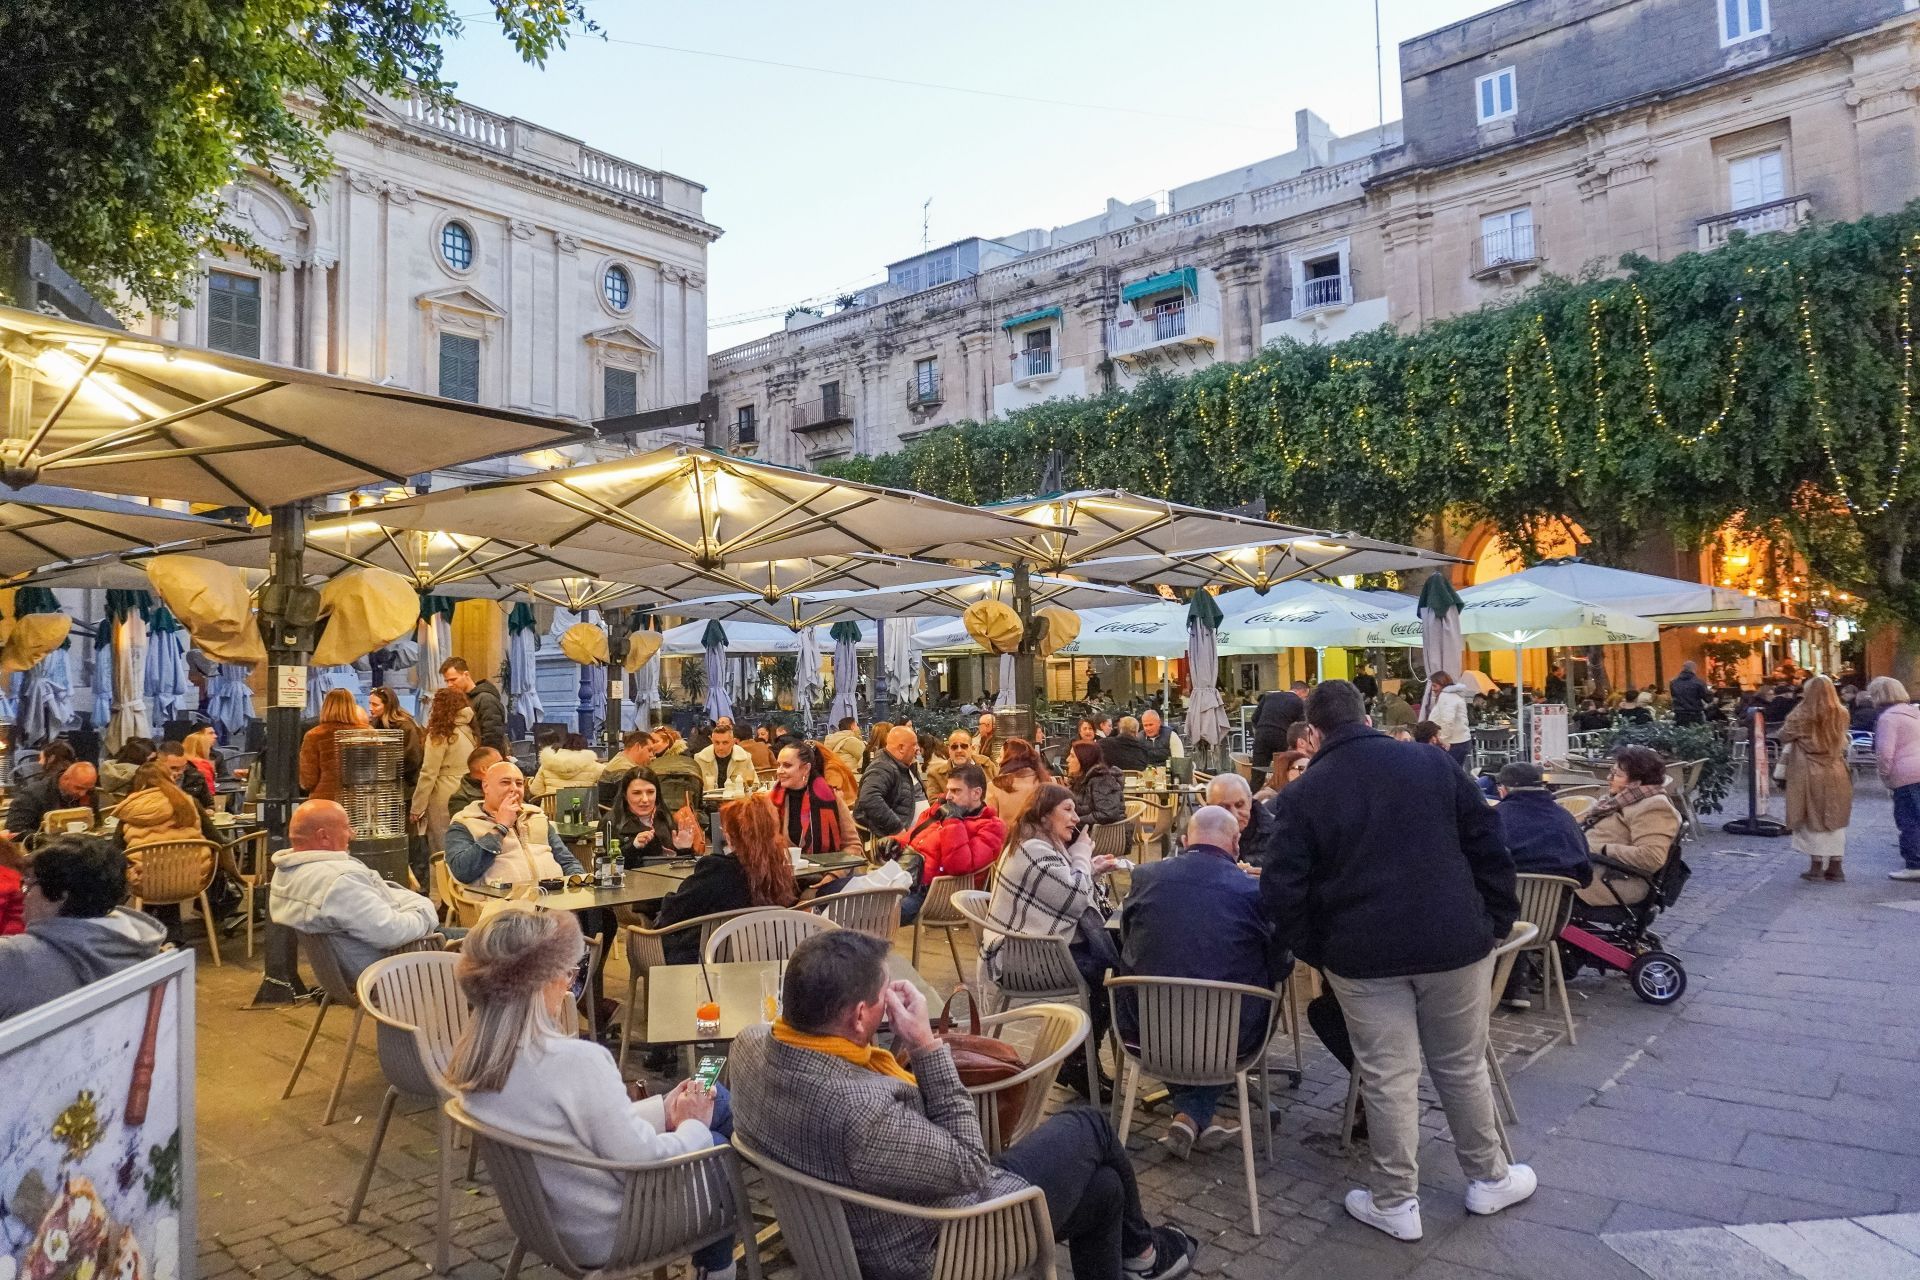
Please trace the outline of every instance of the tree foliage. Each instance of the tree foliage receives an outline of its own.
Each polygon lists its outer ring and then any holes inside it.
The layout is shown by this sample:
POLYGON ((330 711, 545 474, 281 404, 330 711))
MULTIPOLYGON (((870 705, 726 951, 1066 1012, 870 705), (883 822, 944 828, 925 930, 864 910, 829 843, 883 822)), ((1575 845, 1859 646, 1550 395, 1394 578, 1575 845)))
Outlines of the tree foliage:
POLYGON ((1578 281, 1550 278, 1515 303, 1449 319, 1407 336, 1383 329, 1328 346, 1281 341, 1244 363, 1215 365, 1181 378, 1150 377, 1127 392, 1044 404, 996 420, 935 431, 892 455, 849 459, 828 469, 850 477, 920 489, 974 503, 1031 493, 1051 450, 1063 450, 1068 487, 1121 487, 1217 508, 1262 500, 1275 519, 1408 541, 1438 516, 1492 523, 1515 547, 1531 547, 1544 525, 1571 519, 1587 534, 1593 558, 1615 564, 1655 530, 1698 540, 1730 519, 1792 536, 1818 574, 1905 622, 1920 625, 1920 577, 1907 563, 1920 541, 1920 461, 1911 455, 1914 273, 1920 266, 1920 205, 1896 215, 1811 227, 1791 236, 1737 237, 1726 248, 1660 263, 1628 258, 1619 277, 1578 281))
MULTIPOLYGON (((248 168, 271 169, 305 190, 314 188, 331 168, 326 135, 362 122, 364 91, 444 93, 441 46, 464 28, 447 0, 0 0, 0 224, 0 246, 31 236, 47 241, 64 267, 97 297, 111 304, 122 287, 137 304, 164 310, 189 298, 196 257, 222 243, 258 256, 246 229, 231 218, 221 192, 248 168)), ((491 0, 492 14, 522 57, 539 64, 575 30, 593 30, 581 0, 491 0)))

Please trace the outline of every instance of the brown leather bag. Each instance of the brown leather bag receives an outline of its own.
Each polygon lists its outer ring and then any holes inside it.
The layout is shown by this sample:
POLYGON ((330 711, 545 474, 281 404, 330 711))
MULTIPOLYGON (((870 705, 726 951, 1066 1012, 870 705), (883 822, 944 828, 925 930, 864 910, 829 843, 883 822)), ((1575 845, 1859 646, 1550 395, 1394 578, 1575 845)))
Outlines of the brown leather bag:
MULTIPOLYGON (((945 1003, 933 1029, 938 1038, 948 1046, 963 1084, 974 1087, 998 1083, 1019 1074, 1027 1065, 1013 1045, 982 1033, 978 1002, 972 991, 963 985, 955 989, 945 1003), (962 994, 966 995, 970 1028, 965 1032, 952 1030, 952 1005, 962 994)), ((996 1108, 1001 1136, 1010 1135, 1023 1109, 1028 1084, 1023 1084, 996 1094, 996 1108)))

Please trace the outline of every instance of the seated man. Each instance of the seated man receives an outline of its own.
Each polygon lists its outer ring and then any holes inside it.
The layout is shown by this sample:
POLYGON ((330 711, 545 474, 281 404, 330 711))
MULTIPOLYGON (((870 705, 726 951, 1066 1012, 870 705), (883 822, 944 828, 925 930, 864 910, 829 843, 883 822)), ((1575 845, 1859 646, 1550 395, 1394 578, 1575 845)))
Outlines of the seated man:
POLYGON ((918 855, 921 865, 916 883, 901 902, 901 924, 913 923, 923 903, 934 878, 949 875, 976 875, 993 865, 1006 843, 1006 826, 985 800, 987 781, 985 771, 974 763, 953 764, 946 782, 944 802, 928 811, 902 838, 910 851, 918 855))
MULTIPOLYGON (((888 980, 888 943, 847 929, 809 937, 794 950, 785 969, 782 1017, 770 1026, 749 1026, 733 1043, 729 1066, 735 1132, 748 1144, 803 1174, 852 1190, 918 1205, 961 1208, 1034 1185, 1043 1190, 1056 1235, 1069 1246, 1076 1277, 1175 1277, 1189 1272, 1198 1242, 1175 1227, 1149 1227, 1142 1212, 1130 1162, 1104 1113, 1092 1108, 1068 1108, 994 1159, 987 1157, 974 1109, 948 1049, 930 1028, 924 997, 910 983, 888 980), (889 1022, 900 1058, 873 1043, 882 1020, 889 1022)), ((915 1280, 930 1273, 933 1226, 849 1205, 845 1214, 865 1280, 915 1280)))
POLYGON ((149 915, 119 905, 128 892, 126 859, 103 840, 86 836, 56 836, 40 847, 23 874, 25 933, 0 938, 0 1019, 13 1017, 157 955, 166 939, 165 926, 149 915))
POLYGON ((467 884, 482 882, 524 884, 582 873, 583 868, 537 805, 525 805, 525 778, 517 764, 504 760, 487 769, 483 782, 483 799, 454 814, 446 836, 446 862, 454 879, 467 884))
POLYGON ((328 935, 336 957, 349 982, 357 979, 360 971, 396 948, 419 940, 439 929, 436 911, 430 899, 384 880, 373 868, 346 852, 352 835, 346 812, 335 800, 311 799, 296 807, 288 831, 291 848, 274 854, 269 908, 272 921, 305 933, 328 935))
POLYGON ((1145 745, 1151 764, 1157 766, 1166 764, 1170 759, 1179 759, 1185 756, 1184 746, 1179 736, 1165 722, 1160 711, 1156 709, 1149 709, 1140 716, 1141 740, 1145 745))
POLYGON ((1205 805, 1223 808, 1235 817, 1239 831, 1237 851, 1241 862, 1256 869, 1264 865, 1266 842, 1271 831, 1273 820, 1270 802, 1256 801, 1249 782, 1238 773, 1219 773, 1209 780, 1205 794, 1205 805))
POLYGON ((758 771, 753 758, 735 739, 733 721, 723 717, 713 726, 710 744, 695 754, 693 759, 702 776, 705 791, 725 790, 730 782, 745 790, 751 790, 758 782, 758 771))
POLYGON ((39 833, 45 815, 60 809, 77 808, 96 809, 97 770, 94 765, 85 762, 69 763, 57 772, 47 772, 14 790, 6 816, 6 829, 15 836, 31 837, 39 833))
MULTIPOLYGON (((1585 836, 1575 818, 1558 804, 1545 786, 1543 772, 1539 765, 1516 760, 1503 766, 1496 778, 1500 800, 1495 809, 1517 872, 1568 877, 1583 887, 1590 883, 1593 874, 1585 836)), ((1502 1002, 1509 1008, 1526 1009, 1532 1005, 1526 991, 1532 985, 1535 959, 1532 952, 1517 956, 1502 1002)))
POLYGON ((951 770, 963 764, 972 764, 980 768, 990 785, 997 771, 993 763, 983 758, 976 758, 973 736, 965 729, 955 729, 948 735, 944 756, 926 762, 924 768, 924 787, 929 800, 946 794, 948 777, 951 770))
POLYGON ((1117 734, 1101 741, 1102 752, 1106 763, 1124 771, 1137 771, 1146 769, 1154 763, 1146 744, 1142 738, 1140 721, 1131 716, 1124 716, 1119 722, 1117 734))
MULTIPOLYGON (((1292 962, 1276 944, 1261 907, 1259 884, 1236 866, 1240 831, 1239 819, 1225 808, 1209 805, 1198 810, 1189 823, 1186 847, 1179 856, 1138 867, 1122 911, 1121 942, 1126 971, 1134 975, 1188 978, 1237 983, 1271 989, 1287 976, 1292 962)), ((1209 1152, 1238 1137, 1239 1130, 1213 1120, 1223 1086, 1177 1086, 1169 1089, 1174 1118, 1163 1141, 1177 1158, 1185 1159, 1195 1145, 1209 1152)), ((1258 1050, 1268 1034, 1270 1007, 1252 999, 1242 1003, 1238 1045, 1243 1056, 1258 1050)), ((1122 988, 1115 1009, 1117 1031, 1129 1043, 1138 1039, 1138 1024, 1133 993, 1122 988)))
POLYGON ((183 743, 169 740, 158 745, 155 756, 167 771, 170 781, 195 801, 202 810, 211 810, 213 806, 213 793, 204 771, 194 766, 183 743))
POLYGON ((467 759, 467 770, 455 792, 448 799, 448 810, 450 815, 455 814, 482 800, 484 795, 482 781, 487 771, 504 758, 497 748, 482 745, 472 750, 467 759))
POLYGON ((895 836, 904 832, 912 821, 925 796, 921 780, 912 763, 918 750, 917 737, 909 726, 895 726, 887 735, 882 751, 871 759, 862 777, 853 811, 857 822, 877 837, 895 836))

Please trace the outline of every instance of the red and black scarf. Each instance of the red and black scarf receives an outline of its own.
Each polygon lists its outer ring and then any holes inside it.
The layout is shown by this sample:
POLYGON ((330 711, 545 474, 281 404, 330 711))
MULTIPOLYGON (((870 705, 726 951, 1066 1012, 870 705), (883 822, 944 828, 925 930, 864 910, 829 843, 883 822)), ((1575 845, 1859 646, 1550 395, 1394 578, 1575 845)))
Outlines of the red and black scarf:
POLYGON ((842 847, 844 833, 840 830, 839 813, 840 798, 823 777, 815 777, 805 792, 795 793, 777 783, 768 794, 779 818, 783 832, 791 832, 789 820, 791 797, 798 796, 800 834, 799 846, 806 855, 836 852, 842 847))

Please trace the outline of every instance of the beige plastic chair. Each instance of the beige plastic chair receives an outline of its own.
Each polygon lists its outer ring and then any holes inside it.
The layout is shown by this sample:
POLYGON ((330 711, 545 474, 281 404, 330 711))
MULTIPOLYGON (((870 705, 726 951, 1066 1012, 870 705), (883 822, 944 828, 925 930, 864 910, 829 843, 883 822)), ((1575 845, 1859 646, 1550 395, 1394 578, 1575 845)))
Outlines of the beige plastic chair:
POLYGON ((443 922, 462 923, 455 918, 456 912, 453 877, 447 866, 445 852, 433 852, 430 857, 429 867, 430 895, 438 906, 443 922))
MULTIPOLYGON (((1037 1002, 1067 1001, 1091 1015, 1093 997, 1073 960, 1067 940, 1046 935, 1003 933, 995 954, 997 971, 991 983, 986 981, 984 948, 974 990, 983 992, 982 1014, 994 1014, 1037 1002)), ((955 903, 982 942, 988 929, 987 912, 990 896, 982 891, 972 891, 956 896, 955 903)), ((1085 1044, 1089 1082, 1098 1081, 1098 1044, 1088 1038, 1085 1044)))
POLYGON ((268 883, 273 869, 267 852, 268 834, 263 828, 219 845, 219 866, 242 888, 245 929, 245 954, 250 960, 254 953, 256 891, 268 883), (252 872, 242 870, 238 854, 242 846, 253 846, 252 872))
POLYGON ((831 921, 806 911, 767 908, 744 913, 715 927, 703 947, 704 963, 753 963, 785 960, 799 943, 809 936, 838 927, 831 921))
POLYGON ((1137 824, 1130 820, 1121 822, 1093 825, 1088 829, 1093 843, 1092 856, 1128 857, 1133 850, 1138 832, 1137 824))
MULTIPOLYGON (((296 931, 298 946, 321 989, 314 1020, 282 1094, 282 1100, 290 1097, 302 1073, 328 1011, 337 1005, 354 1010, 354 1018, 344 1047, 343 1056, 323 1119, 323 1127, 334 1121, 352 1057, 357 1047, 365 1014, 354 983, 347 979, 331 943, 331 934, 296 931)), ((387 955, 398 955, 418 951, 436 951, 445 949, 446 939, 437 931, 416 942, 391 950, 387 955)))
MULTIPOLYGON (((471 1017, 468 1004, 455 979, 456 954, 442 950, 383 958, 363 971, 356 986, 360 1004, 376 1022, 379 1059, 389 1085, 381 1104, 369 1149, 346 1219, 350 1225, 358 1220, 396 1103, 403 1096, 432 1100, 437 1108, 453 1095, 445 1081, 453 1050, 471 1017)), ((434 1270, 444 1275, 448 1267, 453 1147, 453 1123, 445 1111, 437 1111, 440 1172, 434 1270)))
POLYGON ((787 1246, 805 1280, 849 1280, 862 1274, 845 1211, 849 1205, 921 1223, 935 1230, 928 1280, 1057 1280, 1053 1231, 1043 1193, 1036 1186, 961 1208, 934 1208, 892 1201, 830 1184, 792 1170, 736 1138, 732 1142, 742 1159, 759 1170, 765 1180, 787 1246))
POLYGON ((469 929, 478 924, 485 910, 492 904, 510 900, 535 900, 538 896, 538 884, 529 883, 511 886, 505 899, 489 894, 477 893, 449 875, 447 883, 449 909, 455 925, 469 929))
POLYGON ((934 930, 944 933, 957 974, 964 977, 965 971, 954 934, 968 928, 967 922, 952 905, 955 894, 973 890, 973 877, 969 875, 937 876, 930 882, 920 911, 914 920, 910 956, 911 962, 917 971, 921 960, 923 930, 934 930))
POLYGON ((907 892, 906 888, 870 888, 840 892, 805 904, 800 909, 820 916, 843 928, 852 929, 891 943, 900 926, 901 904, 907 892))
POLYGON ((658 929, 637 925, 626 925, 622 930, 628 962, 629 976, 625 1004, 621 1014, 622 1034, 617 1062, 623 1071, 631 1038, 633 1021, 643 1007, 638 996, 639 986, 647 977, 652 968, 668 964, 664 951, 664 943, 668 936, 697 929, 700 934, 700 954, 704 952, 713 930, 723 921, 758 912, 762 908, 745 908, 692 918, 658 929))
MULTIPOLYGON (((1492 953, 1495 958, 1491 987, 1489 1018, 1509 978, 1516 954, 1538 935, 1538 927, 1524 920, 1516 920, 1507 937, 1492 953)), ((1518 1117, 1496 1052, 1489 1035, 1486 1047, 1489 1076, 1496 1098, 1495 1119, 1504 1153, 1510 1162, 1514 1157, 1512 1146, 1500 1113, 1504 1108, 1508 1123, 1518 1123, 1518 1117)), ((1353 1129, 1360 1095, 1359 1076, 1357 1070, 1350 1075, 1341 1128, 1341 1150, 1351 1151, 1353 1129)))
POLYGON ((1172 802, 1156 797, 1143 797, 1137 801, 1141 811, 1138 817, 1139 856, 1141 860, 1158 859, 1168 856, 1172 834, 1175 807, 1172 802))
POLYGON ((1538 926, 1539 937, 1517 950, 1516 955, 1534 952, 1541 954, 1548 1001, 1552 1002, 1557 992, 1569 1045, 1578 1044, 1557 939, 1559 933, 1568 921, 1573 893, 1579 888, 1577 881, 1567 877, 1522 873, 1516 876, 1520 907, 1519 920, 1538 926))
POLYGON ((1242 984, 1173 977, 1129 976, 1108 978, 1106 984, 1117 1015, 1119 991, 1131 990, 1136 1002, 1139 1045, 1129 1045, 1116 1036, 1123 1056, 1124 1089, 1117 1089, 1117 1130, 1122 1145, 1126 1142, 1143 1074, 1170 1086, 1235 1085, 1241 1122, 1240 1137, 1252 1234, 1261 1232, 1253 1149, 1256 1114, 1249 1106, 1248 1075, 1259 1071, 1261 1104, 1257 1126, 1265 1132, 1266 1159, 1272 1160, 1271 1083, 1265 1056, 1279 1023, 1282 1002, 1279 991, 1242 984), (1257 1047, 1244 1055, 1240 1051, 1240 1016, 1244 1002, 1264 1001, 1266 1030, 1257 1047))
POLYGON ((216 966, 222 965, 218 940, 218 931, 207 897, 218 863, 218 853, 211 841, 197 840, 159 841, 129 846, 125 852, 130 863, 137 858, 139 865, 139 885, 130 902, 137 911, 148 905, 166 905, 197 902, 211 955, 216 966))
POLYGON ((1682 829, 1696 839, 1703 838, 1705 831, 1694 803, 1707 760, 1700 759, 1673 763, 1668 766, 1666 790, 1681 815, 1682 829))
POLYGON ((1091 1023, 1086 1011, 1066 1004, 1038 1004, 981 1018, 982 1032, 1006 1041, 1008 1031, 1024 1024, 1034 1024, 1027 1066, 1013 1077, 987 1085, 966 1087, 973 1100, 988 1155, 994 1157, 1029 1134, 1039 1124, 1061 1064, 1085 1041, 1091 1023), (1008 1090, 1025 1087, 1020 1114, 1009 1132, 1000 1129, 998 1098, 1008 1090))
POLYGON ((648 1164, 610 1161, 507 1133, 474 1119, 457 1098, 449 1098, 442 1109, 452 1125, 467 1131, 488 1169, 515 1244, 505 1268, 505 1280, 516 1280, 529 1250, 564 1275, 579 1280, 589 1277, 637 1276, 654 1268, 660 1271, 698 1247, 736 1237, 744 1247, 743 1268, 746 1276, 760 1280, 761 1272, 750 1205, 738 1155, 726 1144, 648 1164), (613 1251, 597 1268, 573 1258, 555 1226, 555 1210, 541 1186, 540 1167, 559 1164, 611 1174, 621 1182, 621 1203, 613 1251))

